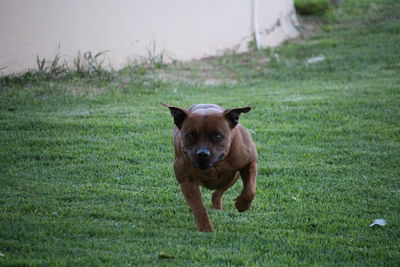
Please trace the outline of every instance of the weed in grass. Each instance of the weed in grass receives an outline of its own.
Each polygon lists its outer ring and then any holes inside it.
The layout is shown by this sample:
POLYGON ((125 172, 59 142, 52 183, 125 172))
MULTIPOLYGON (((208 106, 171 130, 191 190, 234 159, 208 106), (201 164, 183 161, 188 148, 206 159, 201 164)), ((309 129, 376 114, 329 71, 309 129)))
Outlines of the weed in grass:
POLYGON ((166 56, 165 51, 158 51, 157 46, 155 41, 152 41, 147 49, 147 55, 146 57, 142 57, 139 64, 137 65, 143 65, 151 69, 159 69, 166 66, 166 56))
POLYGON ((88 51, 82 55, 79 51, 77 55, 73 60, 73 68, 69 70, 69 72, 78 74, 79 75, 83 77, 88 76, 100 76, 107 75, 109 71, 104 67, 104 57, 107 51, 102 51, 97 53, 93 55, 92 52, 88 51))
POLYGON ((37 67, 37 71, 32 73, 36 73, 36 75, 40 77, 41 76, 49 80, 50 79, 56 79, 62 74, 66 73, 68 69, 67 63, 65 61, 61 64, 61 57, 60 52, 57 52, 54 58, 51 62, 47 62, 45 58, 40 59, 38 55, 36 59, 37 67))
POLYGON ((62 60, 61 52, 57 52, 53 60, 49 61, 44 58, 42 58, 38 55, 36 59, 37 69, 30 70, 20 75, 16 74, 6 75, 0 77, 0 85, 5 86, 13 86, 18 85, 23 86, 35 83, 56 81, 61 80, 72 80, 77 76, 91 79, 112 80, 114 71, 105 68, 103 58, 105 55, 106 51, 99 52, 93 55, 91 51, 86 51, 83 55, 79 52, 72 62, 72 66, 70 66, 66 60, 62 60))

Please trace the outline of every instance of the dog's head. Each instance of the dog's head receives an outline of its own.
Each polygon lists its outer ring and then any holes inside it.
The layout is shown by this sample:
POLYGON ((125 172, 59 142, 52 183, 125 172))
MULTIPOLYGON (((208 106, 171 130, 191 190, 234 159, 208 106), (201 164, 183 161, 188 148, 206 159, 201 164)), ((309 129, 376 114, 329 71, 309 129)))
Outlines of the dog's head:
POLYGON ((227 154, 230 148, 232 137, 232 131, 237 124, 240 114, 250 111, 251 107, 229 109, 225 110, 217 105, 207 104, 195 105, 188 109, 162 104, 169 108, 175 124, 181 133, 182 139, 182 149, 185 154, 195 166, 203 170, 206 170, 218 164, 227 154))

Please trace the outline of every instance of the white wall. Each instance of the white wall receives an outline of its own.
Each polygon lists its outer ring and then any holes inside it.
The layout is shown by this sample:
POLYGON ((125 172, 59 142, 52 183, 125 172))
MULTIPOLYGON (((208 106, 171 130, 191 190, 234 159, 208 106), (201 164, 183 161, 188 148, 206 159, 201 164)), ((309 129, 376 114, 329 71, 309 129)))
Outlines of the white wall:
MULTIPOLYGON (((0 0, 0 68, 2 74, 24 71, 29 68, 36 68, 36 55, 51 60, 59 51, 64 59, 72 60, 79 52, 90 51, 94 53, 106 50, 107 61, 115 68, 120 68, 136 58, 148 56, 148 51, 155 46, 158 54, 162 52, 170 59, 187 60, 216 55, 227 49, 247 50, 248 42, 253 39, 252 0, 82 0, 0 0)), ((258 12, 261 40, 264 46, 274 46, 289 38, 297 37, 297 32, 293 25, 296 21, 293 4, 293 0, 256 0, 260 3, 258 12)))

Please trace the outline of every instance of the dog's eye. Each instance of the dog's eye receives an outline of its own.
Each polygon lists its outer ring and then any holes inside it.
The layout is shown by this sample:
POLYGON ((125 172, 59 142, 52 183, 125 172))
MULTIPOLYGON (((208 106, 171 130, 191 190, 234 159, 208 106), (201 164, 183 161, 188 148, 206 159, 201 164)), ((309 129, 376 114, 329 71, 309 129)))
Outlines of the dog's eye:
POLYGON ((212 140, 216 142, 222 141, 221 140, 225 137, 221 134, 213 134, 211 137, 212 140))
POLYGON ((189 133, 185 135, 187 136, 186 137, 191 140, 195 140, 197 137, 196 133, 189 133))

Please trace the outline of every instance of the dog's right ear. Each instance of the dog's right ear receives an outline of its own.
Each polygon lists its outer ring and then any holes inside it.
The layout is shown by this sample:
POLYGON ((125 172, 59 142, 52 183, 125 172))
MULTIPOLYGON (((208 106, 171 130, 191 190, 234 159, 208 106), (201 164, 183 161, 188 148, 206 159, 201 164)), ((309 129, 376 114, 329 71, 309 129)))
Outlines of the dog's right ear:
POLYGON ((164 106, 168 108, 169 108, 170 111, 172 116, 173 116, 175 125, 180 129, 183 123, 183 122, 187 117, 189 112, 185 109, 174 106, 169 105, 164 103, 160 103, 164 106))

